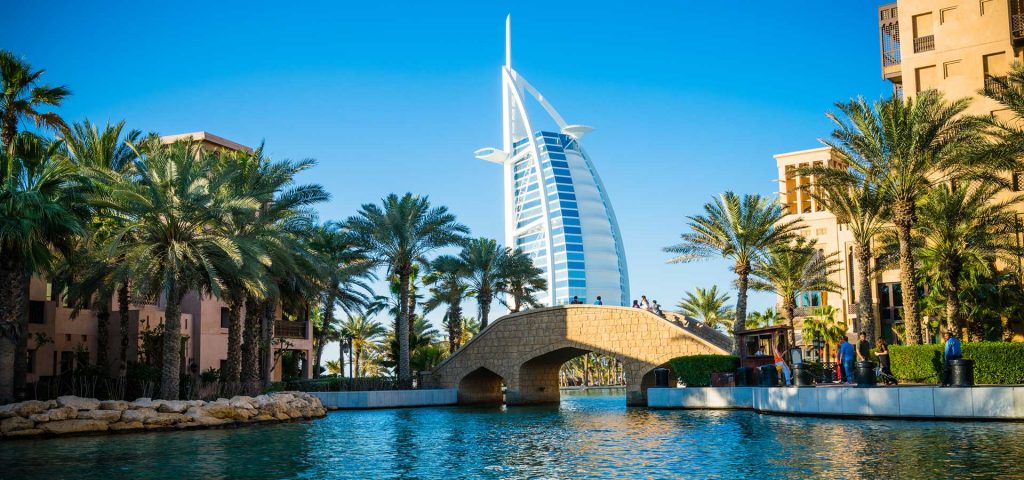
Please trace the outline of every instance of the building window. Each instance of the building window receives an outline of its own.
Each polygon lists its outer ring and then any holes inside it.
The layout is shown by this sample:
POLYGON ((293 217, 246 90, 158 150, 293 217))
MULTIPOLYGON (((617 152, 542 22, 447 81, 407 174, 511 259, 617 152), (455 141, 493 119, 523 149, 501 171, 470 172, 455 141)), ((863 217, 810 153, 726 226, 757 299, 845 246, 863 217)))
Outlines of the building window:
POLYGON ((60 354, 60 368, 58 373, 68 373, 72 371, 74 367, 74 352, 68 351, 62 351, 60 354))
POLYGON ((796 306, 799 308, 818 307, 823 305, 824 296, 823 292, 815 291, 810 292, 798 292, 795 297, 796 306))
POLYGON ((34 324, 45 324, 45 301, 29 301, 29 323, 34 324))
POLYGON ((993 93, 997 91, 1001 88, 996 80, 1005 78, 1008 73, 1009 65, 1005 52, 1001 52, 983 56, 983 63, 984 89, 986 93, 993 93))
POLYGON ((220 324, 221 328, 230 328, 230 317, 229 308, 225 307, 221 307, 220 312, 220 324))
POLYGON ((916 69, 915 74, 916 85, 918 93, 927 90, 936 88, 936 67, 932 65, 930 66, 923 67, 916 69))
POLYGON ((914 46, 914 53, 920 53, 935 50, 932 12, 917 15, 912 18, 913 22, 914 46))

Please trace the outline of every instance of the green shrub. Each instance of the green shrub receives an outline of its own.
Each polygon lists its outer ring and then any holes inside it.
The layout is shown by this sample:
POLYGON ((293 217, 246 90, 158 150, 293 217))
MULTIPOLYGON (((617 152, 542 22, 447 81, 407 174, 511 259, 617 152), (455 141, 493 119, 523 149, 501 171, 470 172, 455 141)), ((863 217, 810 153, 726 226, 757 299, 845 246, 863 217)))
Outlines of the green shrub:
MULTIPOLYGON (((962 343, 963 357, 974 361, 974 376, 976 384, 1014 384, 1024 377, 1024 343, 994 342, 962 343)), ((894 375, 901 380, 916 383, 938 383, 943 369, 943 345, 890 346, 891 367, 894 375)))
POLYGON ((710 386, 711 374, 716 373, 731 373, 736 371, 739 366, 739 358, 731 355, 696 355, 680 357, 670 360, 669 364, 675 372, 680 382, 688 386, 710 386))

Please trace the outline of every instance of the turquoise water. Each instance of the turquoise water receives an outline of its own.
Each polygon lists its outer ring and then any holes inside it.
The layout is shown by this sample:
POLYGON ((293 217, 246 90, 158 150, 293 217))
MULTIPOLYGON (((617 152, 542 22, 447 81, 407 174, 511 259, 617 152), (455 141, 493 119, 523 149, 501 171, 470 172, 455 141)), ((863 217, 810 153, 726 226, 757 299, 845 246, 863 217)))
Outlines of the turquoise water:
POLYGON ((410 409, 334 412, 321 421, 220 430, 136 434, 6 442, 0 443, 0 478, 92 479, 139 478, 195 479, 242 478, 437 478, 729 478, 1024 478, 1024 423, 961 423, 833 420, 759 415, 740 411, 652 411, 625 407, 622 395, 564 395, 560 407, 410 409))

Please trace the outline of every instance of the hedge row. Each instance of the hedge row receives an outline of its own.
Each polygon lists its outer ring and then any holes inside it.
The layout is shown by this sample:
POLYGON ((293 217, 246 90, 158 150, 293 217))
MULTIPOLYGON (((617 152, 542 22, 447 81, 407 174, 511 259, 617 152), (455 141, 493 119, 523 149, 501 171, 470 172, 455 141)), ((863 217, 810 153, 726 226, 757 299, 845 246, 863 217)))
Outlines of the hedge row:
POLYGON ((673 358, 669 363, 678 377, 679 382, 688 386, 701 387, 710 386, 711 374, 718 373, 735 372, 739 366, 739 358, 731 355, 695 355, 673 358))
MULTIPOLYGON (((962 343, 963 357, 974 361, 974 376, 976 384, 1017 384, 1024 378, 1024 343, 996 342, 962 343)), ((890 347, 891 366, 894 375, 902 381, 917 383, 939 383, 943 366, 943 345, 895 345, 890 347)))

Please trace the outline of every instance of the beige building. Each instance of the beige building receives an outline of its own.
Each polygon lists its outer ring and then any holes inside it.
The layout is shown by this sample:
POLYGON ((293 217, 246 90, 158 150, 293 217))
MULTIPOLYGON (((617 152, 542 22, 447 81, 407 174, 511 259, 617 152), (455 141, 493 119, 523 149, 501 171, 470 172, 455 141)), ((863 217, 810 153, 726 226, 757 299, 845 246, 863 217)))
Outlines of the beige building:
MULTIPOLYGON (((33 276, 30 288, 30 309, 28 351, 28 382, 34 382, 43 377, 59 376, 85 364, 93 365, 97 360, 97 317, 91 310, 82 310, 75 314, 62 297, 44 277, 33 276)), ((195 365, 199 372, 212 368, 222 369, 227 356, 228 320, 228 305, 218 299, 191 291, 182 301, 181 333, 188 338, 185 350, 185 367, 195 365)), ((275 347, 273 380, 280 380, 285 374, 286 362, 289 376, 309 377, 312 354, 312 324, 307 321, 290 321, 283 319, 283 311, 276 311, 275 336, 279 341, 275 347), (293 357, 288 362, 282 360, 283 356, 293 357)), ((128 361, 139 361, 142 348, 141 334, 162 325, 164 318, 165 299, 161 298, 154 304, 147 300, 133 298, 130 305, 129 338, 128 361)), ((197 139, 207 148, 252 151, 250 148, 205 132, 161 137, 164 144, 185 138, 197 139)), ((120 354, 119 314, 115 296, 112 305, 109 323, 108 354, 112 374, 117 374, 117 360, 120 354)))
MULTIPOLYGON (((926 89, 938 89, 949 99, 969 97, 973 100, 967 113, 1008 117, 1011 113, 1004 107, 978 93, 995 86, 990 79, 1006 75, 1013 62, 1023 59, 1021 48, 1024 44, 1024 0, 902 0, 878 7, 881 76, 892 83, 894 94, 911 97, 926 89)), ((846 322, 850 332, 856 331, 856 290, 852 251, 852 238, 847 228, 836 221, 836 217, 819 206, 801 187, 813 184, 813 178, 796 175, 797 168, 813 165, 837 166, 828 147, 812 149, 775 155, 780 187, 780 200, 785 204, 789 217, 803 220, 802 236, 817 240, 819 247, 827 252, 837 252, 842 265, 833 279, 845 289, 839 293, 804 292, 797 296, 798 315, 806 315, 813 306, 830 305, 839 311, 835 319, 846 322)), ((902 292, 897 271, 884 271, 871 277, 872 300, 876 317, 876 334, 892 340, 892 328, 901 323, 902 292)), ((1014 325, 1016 331, 1021 331, 1022 325, 1014 325)))

